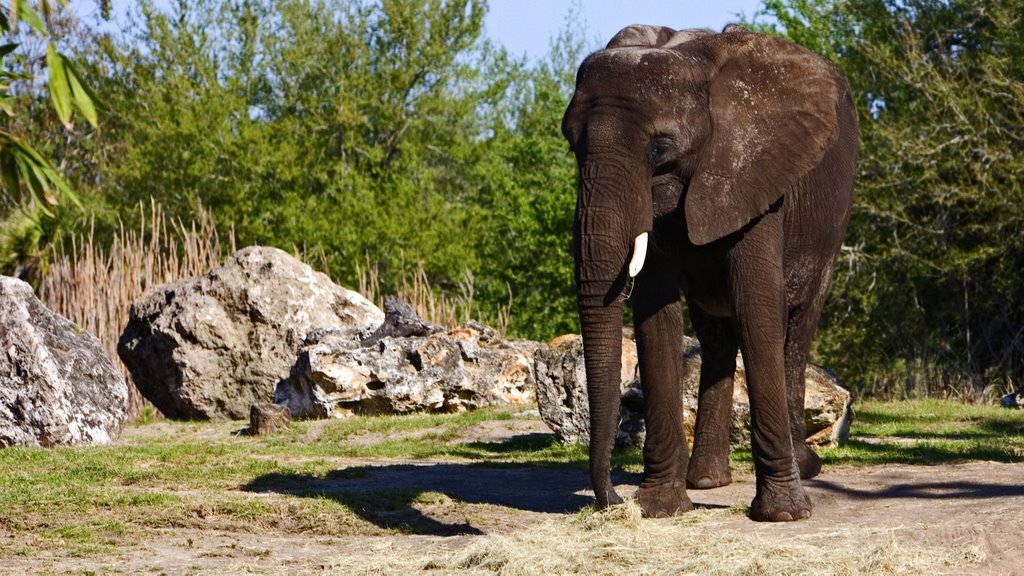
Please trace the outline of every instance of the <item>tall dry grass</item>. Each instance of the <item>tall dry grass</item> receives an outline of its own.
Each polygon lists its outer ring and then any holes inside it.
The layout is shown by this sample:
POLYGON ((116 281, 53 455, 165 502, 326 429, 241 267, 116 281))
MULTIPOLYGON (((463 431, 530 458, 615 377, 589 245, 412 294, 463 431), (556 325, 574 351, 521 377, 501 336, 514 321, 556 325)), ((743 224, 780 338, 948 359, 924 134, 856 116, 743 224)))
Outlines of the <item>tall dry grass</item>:
MULTIPOLYGON (((69 252, 59 249, 39 287, 39 297, 49 308, 71 320, 100 340, 106 353, 121 370, 129 384, 129 414, 131 418, 138 416, 145 402, 117 355, 117 342, 128 319, 130 306, 150 288, 186 277, 203 274, 219 264, 225 252, 220 236, 210 214, 199 205, 196 220, 189 224, 167 218, 160 204, 154 201, 147 207, 140 203, 140 224, 138 230, 126 230, 123 225, 115 235, 108 250, 96 245, 93 230, 73 238, 69 252)), ((227 250, 236 251, 233 229, 227 236, 227 250)))
MULTIPOLYGON (((473 320, 490 321, 494 324, 493 328, 502 336, 506 334, 512 303, 512 296, 510 291, 508 304, 499 306, 492 316, 481 318, 479 310, 475 308, 474 293, 474 276, 470 270, 466 269, 455 293, 441 291, 432 285, 422 262, 417 262, 416 270, 411 276, 405 275, 398 279, 397 295, 409 303, 420 317, 434 324, 451 327, 473 320)), ((358 291, 379 307, 383 307, 384 294, 380 286, 380 274, 378 265, 369 263, 364 267, 357 267, 359 278, 358 291)))
MULTIPOLYGON (((234 230, 229 231, 225 246, 210 214, 200 205, 197 210, 197 219, 189 224, 169 218, 159 203, 152 200, 149 206, 139 205, 140 224, 137 230, 128 230, 122 225, 107 249, 96 244, 93 231, 73 237, 69 252, 59 248, 39 288, 40 299, 52 310, 68 318, 100 340, 106 353, 121 370, 129 384, 129 415, 133 419, 140 414, 145 402, 117 355, 117 345, 121 332, 127 324, 131 305, 151 288, 187 277, 202 275, 220 264, 223 257, 237 250, 234 230)), ((415 274, 398 279, 398 295, 408 301, 422 318, 437 325, 452 326, 474 319, 474 277, 467 269, 457 294, 444 293, 431 285, 423 264, 418 263, 415 274)), ((381 307, 383 302, 379 270, 375 265, 360 269, 359 292, 381 307)), ((496 330, 504 336, 511 304, 511 295, 509 305, 500 307, 495 316, 496 330)))

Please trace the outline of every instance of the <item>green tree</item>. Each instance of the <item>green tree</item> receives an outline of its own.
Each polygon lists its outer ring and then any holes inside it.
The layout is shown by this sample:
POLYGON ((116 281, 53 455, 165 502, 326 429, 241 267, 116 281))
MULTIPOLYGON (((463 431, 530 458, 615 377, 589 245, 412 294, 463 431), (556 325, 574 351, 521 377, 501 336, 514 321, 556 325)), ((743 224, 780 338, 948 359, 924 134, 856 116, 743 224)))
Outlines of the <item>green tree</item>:
POLYGON ((71 132, 76 110, 94 129, 98 122, 94 96, 73 61, 59 50, 60 34, 52 33, 54 28, 60 28, 66 15, 60 8, 68 8, 65 1, 56 6, 45 0, 36 3, 12 0, 7 11, 0 10, 0 34, 5 38, 0 50, 0 141, 0 221, 3 225, 0 234, 0 272, 16 275, 30 281, 38 281, 44 262, 45 246, 59 237, 60 223, 55 217, 54 208, 64 199, 80 207, 78 198, 47 156, 36 148, 26 136, 38 114, 39 102, 49 95, 49 111, 56 116, 65 131, 71 132), (42 78, 45 71, 45 90, 42 78))
POLYGON ((129 205, 154 194, 178 215, 187 215, 199 198, 223 220, 233 222, 242 241, 276 243, 285 247, 324 243, 325 250, 340 257, 331 265, 348 274, 363 260, 368 247, 385 245, 414 261, 425 252, 449 250, 432 244, 424 246, 419 231, 449 217, 444 205, 456 200, 453 187, 443 188, 455 139, 471 137, 473 102, 459 102, 467 66, 461 61, 480 34, 482 9, 479 2, 202 2, 180 2, 167 14, 144 2, 131 36, 108 46, 105 78, 119 114, 107 136, 123 143, 122 154, 106 167, 121 198, 129 205))
POLYGON ((834 60, 849 78, 859 107, 862 148, 855 209, 819 344, 826 361, 840 368, 848 380, 866 389, 900 383, 909 392, 944 392, 941 386, 968 383, 975 388, 1024 377, 1024 290, 1021 286, 1024 272, 1024 138, 1024 45, 1019 28, 1024 12, 1023 1, 955 0, 769 0, 765 11, 778 20, 781 32, 834 60))
POLYGON ((489 143, 489 161, 481 164, 483 185, 482 206, 487 217, 488 242, 484 247, 483 287, 490 301, 499 301, 508 289, 511 293, 510 334, 546 340, 578 329, 571 245, 576 189, 576 164, 561 131, 562 117, 574 89, 576 69, 583 57, 585 31, 578 26, 579 19, 571 12, 566 19, 566 26, 551 44, 547 59, 528 69, 522 69, 519 81, 514 83, 501 112, 509 117, 506 122, 495 122, 495 132, 489 143))
POLYGON ((233 226, 241 244, 269 244, 319 257, 335 280, 353 287, 368 265, 380 271, 381 291, 392 292, 422 264, 434 289, 460 293, 467 269, 474 278, 475 317, 495 323, 498 309, 512 303, 511 333, 521 336, 548 338, 575 327, 570 248, 575 166, 560 134, 560 122, 582 50, 576 36, 567 32, 552 47, 550 59, 532 67, 483 38, 484 0, 410 0, 313 2, 295 0, 179 1, 163 11, 151 2, 140 2, 125 30, 101 42, 99 50, 80 54, 111 110, 101 135, 90 141, 92 156, 101 160, 84 184, 107 201, 111 213, 130 221, 134 206, 155 196, 174 216, 188 221, 198 201, 213 212, 222 229, 233 226))

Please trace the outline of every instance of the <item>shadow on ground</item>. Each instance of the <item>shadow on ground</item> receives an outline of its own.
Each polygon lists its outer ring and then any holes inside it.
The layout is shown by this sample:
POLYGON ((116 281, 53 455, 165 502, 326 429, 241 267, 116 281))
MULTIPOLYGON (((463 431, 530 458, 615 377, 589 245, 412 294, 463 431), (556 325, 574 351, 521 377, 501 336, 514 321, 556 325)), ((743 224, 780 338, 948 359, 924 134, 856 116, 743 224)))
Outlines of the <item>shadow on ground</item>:
POLYGON ((932 499, 940 500, 955 499, 993 499, 1024 496, 1024 484, 1006 484, 972 481, 957 481, 896 483, 875 489, 856 488, 819 478, 804 482, 807 486, 859 500, 932 499))
MULTIPOLYGON (((330 498, 339 502, 364 519, 382 528, 402 530, 417 534, 447 536, 483 534, 458 514, 438 519, 439 514, 432 510, 429 515, 419 510, 437 499, 438 492, 460 503, 491 505, 544 514, 564 514, 577 512, 592 502, 592 497, 584 492, 590 489, 589 472, 575 465, 438 462, 409 462, 400 464, 362 465, 334 470, 323 476, 303 474, 271 473, 258 477, 243 487, 246 491, 284 494, 303 497, 330 498)), ((612 480, 618 484, 636 484, 638 475, 615 471, 612 480)))

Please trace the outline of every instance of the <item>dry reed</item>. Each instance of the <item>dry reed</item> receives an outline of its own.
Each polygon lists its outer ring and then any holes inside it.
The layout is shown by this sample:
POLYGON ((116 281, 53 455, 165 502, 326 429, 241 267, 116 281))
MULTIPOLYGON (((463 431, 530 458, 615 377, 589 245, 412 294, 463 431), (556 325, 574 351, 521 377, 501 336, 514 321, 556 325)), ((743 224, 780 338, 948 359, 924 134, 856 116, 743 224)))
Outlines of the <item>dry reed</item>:
MULTIPOLYGON (((397 295, 409 303, 420 317, 432 323, 448 327, 452 327, 473 320, 481 320, 474 308, 474 276, 468 268, 464 272, 463 279, 458 286, 458 293, 454 294, 438 290, 432 284, 422 262, 418 262, 414 273, 410 276, 404 275, 399 279, 397 295)), ((358 291, 379 307, 383 306, 384 295, 380 286, 380 274, 378 265, 367 262, 366 267, 358 267, 359 283, 358 291)), ((509 303, 504 306, 499 306, 493 318, 495 330, 501 335, 505 335, 508 323, 512 299, 510 290, 509 303)))
MULTIPOLYGON (((197 220, 186 226, 182 221, 172 222, 165 214, 160 204, 153 200, 147 210, 144 204, 139 205, 140 221, 139 230, 126 230, 122 224, 107 250, 96 245, 93 230, 73 238, 70 253, 58 250, 39 288, 40 298, 49 308, 66 317, 100 340, 106 353, 121 369, 129 383, 130 418, 140 414, 144 401, 118 358, 116 344, 127 321, 131 304, 152 287, 190 276, 203 274, 220 263, 223 253, 220 237, 210 214, 200 205, 197 211, 197 220)), ((230 252, 236 249, 232 230, 227 238, 230 252)))
MULTIPOLYGON (((223 257, 237 250, 233 229, 229 233, 226 251, 211 215, 200 205, 197 210, 197 219, 188 225, 168 218, 159 203, 151 201, 149 207, 139 204, 139 230, 127 230, 122 224, 107 250, 96 245, 93 231, 72 238, 70 252, 57 248, 49 268, 39 287, 40 299, 52 310, 66 317, 100 340, 107 354, 121 369, 129 383, 130 418, 138 417, 145 402, 117 355, 117 343, 128 320, 130 306, 148 290, 159 285, 202 274, 219 265, 223 257)), ((418 263, 414 275, 400 278, 398 294, 410 303, 421 317, 435 324, 453 326, 474 319, 474 277, 467 269, 456 296, 432 288, 423 263, 418 263)), ((383 299, 378 268, 368 265, 365 270, 360 269, 359 292, 381 307, 383 299)), ((504 335, 511 303, 497 311, 495 328, 504 335)))

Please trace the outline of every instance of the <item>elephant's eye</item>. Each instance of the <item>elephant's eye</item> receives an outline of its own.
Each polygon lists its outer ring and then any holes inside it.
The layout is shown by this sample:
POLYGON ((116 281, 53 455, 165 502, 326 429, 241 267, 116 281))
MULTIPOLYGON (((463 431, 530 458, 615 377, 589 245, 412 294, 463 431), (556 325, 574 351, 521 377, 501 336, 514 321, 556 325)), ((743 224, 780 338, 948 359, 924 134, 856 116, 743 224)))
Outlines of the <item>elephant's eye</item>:
POLYGON ((672 164, 675 158, 674 150, 676 149, 672 140, 666 137, 659 137, 652 140, 650 151, 650 158, 653 166, 656 170, 663 168, 667 165, 672 164))

